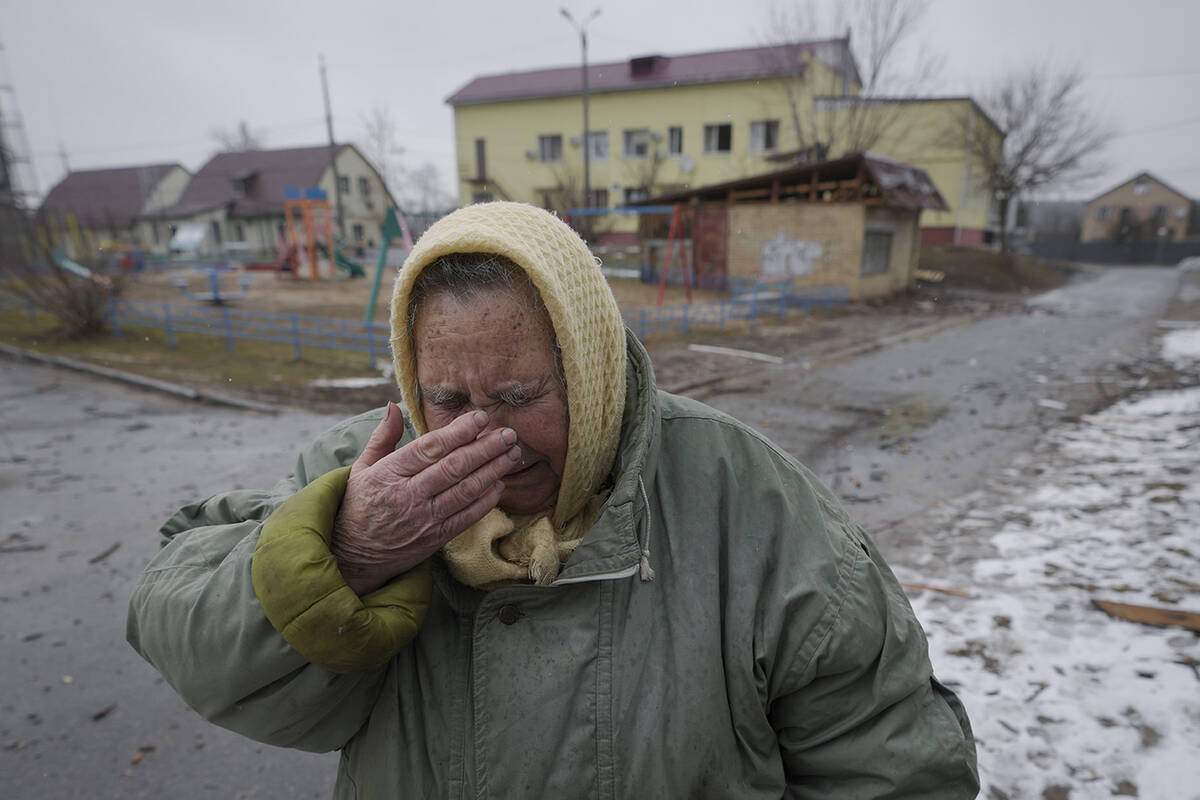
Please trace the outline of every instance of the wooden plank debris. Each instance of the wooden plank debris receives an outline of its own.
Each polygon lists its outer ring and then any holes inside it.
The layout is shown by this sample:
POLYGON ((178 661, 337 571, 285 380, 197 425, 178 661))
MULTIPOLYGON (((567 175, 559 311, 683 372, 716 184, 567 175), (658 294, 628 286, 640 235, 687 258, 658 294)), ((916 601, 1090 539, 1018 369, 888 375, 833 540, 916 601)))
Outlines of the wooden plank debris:
POLYGON ((1200 613, 1164 608, 1133 605, 1101 600, 1093 598, 1092 603, 1098 608, 1114 618, 1155 626, 1178 626, 1194 631, 1200 631, 1200 613))
POLYGON ((968 592, 964 590, 939 587, 915 583, 901 583, 902 587, 906 590, 917 592, 926 590, 956 596, 968 596, 968 592))

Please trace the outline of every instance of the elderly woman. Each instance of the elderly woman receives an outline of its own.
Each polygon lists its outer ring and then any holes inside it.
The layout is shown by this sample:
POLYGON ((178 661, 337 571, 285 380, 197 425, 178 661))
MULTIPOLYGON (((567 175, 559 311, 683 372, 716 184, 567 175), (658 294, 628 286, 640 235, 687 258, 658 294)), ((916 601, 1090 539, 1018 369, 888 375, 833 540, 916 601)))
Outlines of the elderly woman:
POLYGON ((398 276, 392 304, 393 351, 403 403, 342 422, 301 454, 294 475, 269 492, 231 492, 182 509, 162 528, 165 546, 146 571, 130 603, 129 640, 194 708, 210 720, 260 741, 317 751, 342 749, 337 797, 641 797, 970 798, 977 792, 974 744, 962 705, 932 677, 925 639, 904 595, 872 542, 805 468, 749 428, 699 403, 657 391, 646 350, 624 330, 614 299, 586 245, 558 218, 527 205, 494 203, 463 208, 424 234, 398 276))

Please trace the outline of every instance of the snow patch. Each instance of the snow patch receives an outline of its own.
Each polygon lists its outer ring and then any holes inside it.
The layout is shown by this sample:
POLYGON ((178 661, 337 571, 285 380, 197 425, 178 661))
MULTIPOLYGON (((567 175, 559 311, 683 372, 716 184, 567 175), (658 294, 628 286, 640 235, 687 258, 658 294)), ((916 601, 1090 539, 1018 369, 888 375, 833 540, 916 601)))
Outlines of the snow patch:
POLYGON ((983 797, 1037 798, 1053 785, 1068 790, 1071 798, 1111 797, 1133 786, 1141 798, 1200 798, 1200 667, 1200 637, 1181 628, 1156 628, 1110 618, 1091 604, 1093 598, 1200 612, 1200 388, 1154 394, 1124 402, 1050 433, 981 491, 942 506, 920 564, 894 564, 902 580, 969 590, 967 598, 925 591, 911 601, 927 632, 936 674, 962 697, 976 732, 983 797))
POLYGON ((1200 362, 1200 328, 1185 328, 1172 331, 1163 336, 1161 344, 1163 358, 1177 366, 1183 366, 1193 362, 1200 362))

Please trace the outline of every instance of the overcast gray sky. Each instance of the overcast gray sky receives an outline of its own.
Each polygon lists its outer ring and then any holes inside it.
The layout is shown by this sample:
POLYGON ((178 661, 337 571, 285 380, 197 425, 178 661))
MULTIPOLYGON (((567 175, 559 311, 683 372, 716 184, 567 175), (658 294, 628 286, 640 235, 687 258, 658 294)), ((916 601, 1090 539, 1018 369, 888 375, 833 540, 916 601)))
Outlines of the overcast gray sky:
MULTIPOLYGON (((598 0, 463 0, 435 2, 290 2, 127 0, 89 4, 74 0, 0 0, 0 39, 6 51, 2 80, 13 83, 42 193, 62 177, 61 143, 73 169, 177 160, 194 171, 215 151, 214 129, 233 130, 242 119, 272 147, 317 144, 325 140, 317 53, 327 61, 337 139, 361 139, 364 113, 377 104, 391 109, 408 165, 433 162, 450 189, 454 169, 452 112, 443 100, 475 75, 579 63, 579 39, 557 10, 564 5, 580 18, 599 6, 604 12, 589 26, 590 60, 605 62, 654 52, 668 54, 757 45, 772 0, 598 0)), ((1064 193, 1085 198, 1146 169, 1193 197, 1200 197, 1200 6, 1195 0, 934 0, 917 36, 922 47, 942 56, 944 65, 931 94, 974 93, 995 77, 1034 59, 1081 66, 1088 78, 1086 90, 1095 109, 1118 134, 1102 158, 1109 168, 1100 178, 1064 193)), ((14 95, 3 91, 0 100, 10 112, 14 95)))

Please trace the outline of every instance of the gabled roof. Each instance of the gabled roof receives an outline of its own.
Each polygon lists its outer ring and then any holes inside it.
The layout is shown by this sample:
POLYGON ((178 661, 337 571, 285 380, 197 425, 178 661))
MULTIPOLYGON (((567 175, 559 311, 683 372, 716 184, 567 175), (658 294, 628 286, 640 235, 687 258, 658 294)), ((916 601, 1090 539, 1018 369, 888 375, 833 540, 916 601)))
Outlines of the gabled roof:
MULTIPOLYGON (((620 61, 588 65, 588 93, 601 93, 692 84, 717 83, 794 74, 798 71, 802 55, 806 53, 838 70, 845 64, 849 69, 851 80, 860 82, 857 66, 843 38, 670 56, 650 55, 620 61)), ((473 79, 445 101, 452 106, 574 95, 582 92, 582 71, 579 65, 522 72, 481 76, 473 79)))
POLYGON ((140 166, 72 171, 49 191, 42 204, 40 213, 59 217, 74 216, 81 226, 94 229, 107 228, 126 228, 130 226, 157 185, 170 171, 183 166, 177 164, 155 164, 140 166))
POLYGON ((864 184, 861 190, 856 190, 860 198, 879 196, 887 206, 910 209, 948 210, 943 199, 932 181, 924 170, 902 162, 869 153, 849 155, 839 159, 797 166, 713 185, 662 194, 631 205, 664 205, 692 200, 722 202, 737 202, 742 199, 767 199, 767 192, 774 192, 779 199, 794 198, 802 200, 809 198, 810 188, 814 183, 849 182, 862 177, 864 184))
POLYGON ((230 217, 248 217, 283 214, 284 190, 289 187, 309 187, 317 185, 325 170, 331 165, 333 154, 351 146, 346 144, 309 147, 220 153, 212 158, 197 171, 184 190, 177 203, 155 215, 161 217, 181 217, 224 207, 230 217), (234 180, 244 183, 244 193, 239 193, 234 180))
POLYGON ((1109 194, 1141 178, 1147 178, 1159 184, 1170 191, 1185 199, 1190 201, 1189 197, 1185 192, 1181 192, 1157 177, 1147 171, 1142 171, 1130 178, 1104 191, 1087 201, 1086 204, 1089 205, 1109 194))

